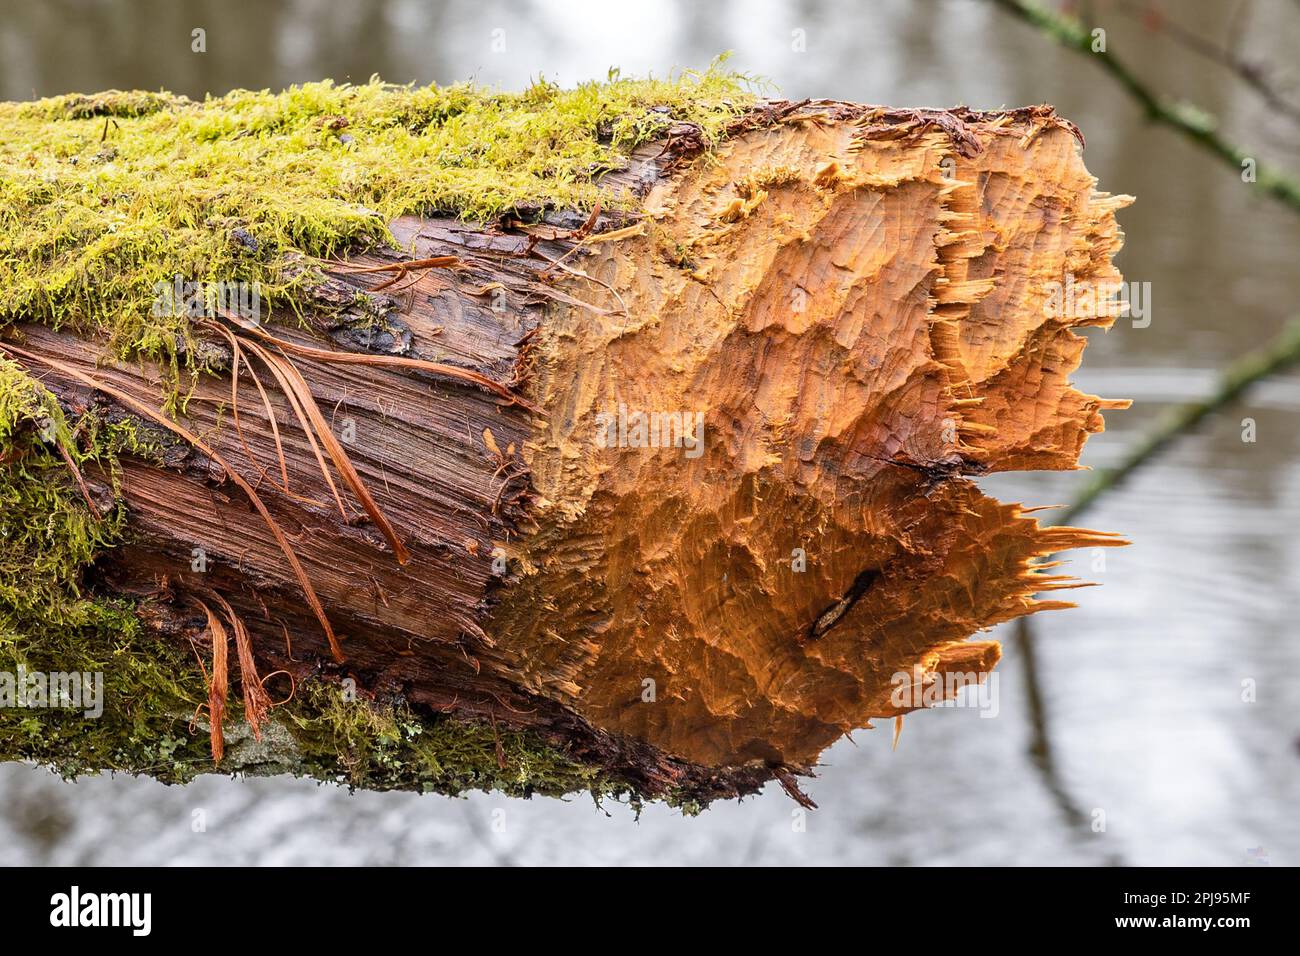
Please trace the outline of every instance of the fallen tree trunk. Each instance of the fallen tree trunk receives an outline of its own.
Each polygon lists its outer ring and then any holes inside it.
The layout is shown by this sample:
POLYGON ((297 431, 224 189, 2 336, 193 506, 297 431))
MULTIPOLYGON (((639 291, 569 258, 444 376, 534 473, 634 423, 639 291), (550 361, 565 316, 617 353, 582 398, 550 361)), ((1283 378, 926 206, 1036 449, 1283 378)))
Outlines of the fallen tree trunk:
MULTIPOLYGON (((75 465, 93 449, 75 439, 73 472, 84 482, 84 506, 106 515, 123 508, 124 533, 79 578, 85 594, 130 599, 131 612, 156 645, 198 651, 206 682, 176 694, 214 716, 226 704, 217 677, 229 669, 260 744, 229 715, 209 734, 176 731, 185 771, 174 760, 158 768, 130 748, 79 754, 65 771, 110 767, 181 779, 198 769, 340 773, 358 785, 563 791, 578 786, 698 803, 751 791, 775 775, 795 796, 794 775, 810 773, 821 750, 871 721, 925 706, 919 691, 947 673, 981 676, 998 662, 997 642, 966 640, 974 631, 1040 609, 1069 605, 1033 596, 1078 585, 1035 559, 1075 547, 1122 542, 1098 531, 1040 527, 1018 507, 986 498, 967 477, 1006 469, 1073 468, 1103 409, 1123 406, 1072 390, 1084 340, 1072 330, 1114 316, 1105 309, 1050 307, 1056 285, 1111 289, 1123 200, 1097 193, 1081 161, 1077 132, 1050 112, 891 111, 838 102, 756 103, 731 119, 717 150, 706 150, 699 126, 677 122, 597 181, 608 201, 591 212, 517 207, 494 223, 405 214, 388 223, 394 242, 337 255, 301 291, 302 321, 277 311, 266 322, 226 309, 196 319, 181 364, 201 368, 175 418, 161 412, 168 367, 138 358, 107 359, 111 342, 85 328, 13 322, 0 348, 28 375, 38 375, 68 421, 131 428, 133 447, 75 465), (262 715, 271 696, 295 699, 262 715)), ((58 746, 4 738, 4 755, 61 762, 58 746)), ((172 707, 107 699, 106 708, 172 707)))

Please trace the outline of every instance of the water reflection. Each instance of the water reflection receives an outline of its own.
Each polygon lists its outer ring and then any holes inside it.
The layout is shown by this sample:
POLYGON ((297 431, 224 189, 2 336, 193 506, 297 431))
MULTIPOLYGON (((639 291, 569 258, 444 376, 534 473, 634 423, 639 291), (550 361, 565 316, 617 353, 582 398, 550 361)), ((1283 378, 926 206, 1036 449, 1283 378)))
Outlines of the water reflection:
MULTIPOLYGON (((1299 767, 1300 657, 1291 610, 1300 585, 1299 376, 1271 382, 1099 504, 1087 522, 1129 534, 1135 546, 1109 555, 1099 574, 1081 554, 1077 572, 1105 585, 1079 594, 1080 609, 1035 620, 1039 662, 1060 782, 1083 819, 1105 811, 1106 832, 1068 824, 1033 765, 1018 655, 1007 631, 1000 720, 980 721, 974 711, 946 710, 909 719, 899 752, 891 754, 886 733, 863 732, 833 748, 812 791, 822 807, 802 834, 792 831, 789 804, 777 793, 689 820, 652 807, 638 825, 622 810, 607 817, 586 803, 520 802, 482 794, 463 801, 343 792, 302 782, 204 780, 182 791, 143 781, 96 779, 69 786, 32 768, 1 767, 0 862, 500 862, 504 861, 1002 863, 1103 862, 1240 864, 1247 848, 1263 845, 1272 863, 1300 863, 1299 767), (190 810, 209 810, 209 833, 190 832, 190 810), (504 835, 482 825, 499 806, 509 811, 504 835), (1241 442, 1241 418, 1256 419, 1258 442, 1241 442), (1241 702, 1243 680, 1257 681, 1257 703, 1241 702)), ((604 75, 611 64, 635 74, 701 64, 731 48, 736 68, 774 78, 787 96, 829 96, 900 105, 1053 103, 1085 129, 1089 166, 1106 188, 1140 197, 1120 218, 1130 239, 1120 261, 1128 278, 1153 284, 1154 322, 1093 337, 1081 388, 1138 399, 1087 451, 1085 461, 1104 466, 1165 403, 1193 398, 1209 387, 1215 367, 1279 329, 1300 299, 1295 259, 1300 219, 1253 193, 1236 175, 1165 130, 1152 128, 1101 72, 981 2, 535 3, 320 0, 102 3, 91 0, 0 1, 0 96, 10 99, 113 87, 166 88, 193 96, 329 77, 447 82, 467 78, 515 89, 540 73, 565 83, 604 75), (189 50, 194 27, 207 29, 207 54, 189 50), (795 30, 804 30, 806 53, 794 49, 795 30)), ((1219 114, 1228 133, 1284 165, 1295 159, 1296 132, 1228 77, 1099 4, 1110 40, 1153 84, 1219 114)), ((1300 9, 1278 0, 1253 5, 1240 43, 1256 57, 1286 64, 1300 37, 1300 9)), ((986 485, 998 497, 1041 503, 1067 501, 1081 482, 1075 474, 998 476, 986 485)), ((1179 22, 1221 39, 1233 6, 1201 0, 1176 5, 1179 22)))

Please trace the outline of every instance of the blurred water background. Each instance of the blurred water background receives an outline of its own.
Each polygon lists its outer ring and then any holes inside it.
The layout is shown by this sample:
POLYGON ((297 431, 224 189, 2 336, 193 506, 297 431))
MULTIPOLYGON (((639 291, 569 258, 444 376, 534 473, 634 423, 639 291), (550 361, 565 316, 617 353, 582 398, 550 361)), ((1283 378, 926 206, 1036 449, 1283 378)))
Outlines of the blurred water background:
MULTIPOLYGON (((208 777, 182 789, 118 776, 67 783, 39 768, 0 766, 0 864, 564 863, 1189 864, 1300 863, 1300 655, 1296 619, 1300 579, 1300 374, 1291 372, 1262 385, 1098 504, 1084 523, 1130 536, 1133 547, 1108 553, 1099 571, 1085 552, 1073 569, 1104 587, 1076 592, 1080 609, 1037 616, 1032 623, 1055 780, 1035 761, 1021 654, 1006 627, 997 719, 963 708, 912 716, 894 753, 887 724, 837 744, 808 790, 821 806, 798 831, 789 802, 774 785, 759 799, 717 805, 693 820, 654 805, 637 818, 624 806, 473 795, 467 799, 362 793, 285 778, 248 780, 208 777), (1242 442, 1242 418, 1255 419, 1257 442, 1242 442), (192 811, 206 811, 207 832, 191 832, 192 811), (1241 700, 1244 680, 1255 680, 1256 702, 1241 700)), ((701 66, 726 49, 735 68, 770 78, 786 97, 829 97, 900 106, 1011 106, 1050 101, 1085 131, 1087 164, 1105 189, 1139 197, 1120 217, 1129 239, 1119 261, 1127 280, 1151 283, 1152 324, 1094 335, 1076 382, 1084 391, 1136 400, 1132 411, 1107 414, 1108 431, 1088 444, 1085 464, 1112 464, 1164 407, 1208 392, 1217 367, 1278 331, 1300 302, 1300 218, 1167 129, 1152 127, 1104 72, 981 0, 755 3, 364 0, 138 1, 0 0, 0 99, 115 88, 163 88, 193 96, 312 80, 475 81, 515 90, 539 75, 565 84, 604 76, 611 65, 630 75, 701 66), (192 28, 207 30, 207 54, 190 52, 192 28)), ((1300 129, 1219 68, 1129 15, 1123 2, 1090 3, 1111 47, 1155 87, 1203 106, 1260 159, 1295 168, 1300 129)), ((1177 23, 1280 67, 1276 84, 1299 102, 1294 52, 1300 45, 1300 5, 1284 0, 1159 3, 1177 23)), ((982 483, 996 497, 1036 504, 1066 503, 1087 478, 1086 474, 1000 476, 982 483)))

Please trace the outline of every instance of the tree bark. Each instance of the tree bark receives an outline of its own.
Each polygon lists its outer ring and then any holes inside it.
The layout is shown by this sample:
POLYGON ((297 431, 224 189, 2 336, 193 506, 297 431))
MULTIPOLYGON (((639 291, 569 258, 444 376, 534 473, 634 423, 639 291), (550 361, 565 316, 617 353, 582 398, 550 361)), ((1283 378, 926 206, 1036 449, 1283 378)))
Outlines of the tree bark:
MULTIPOLYGON (((1075 130, 1044 107, 1003 113, 893 111, 825 101, 767 104, 744 117, 714 157, 700 158, 689 127, 637 154, 606 188, 637 191, 644 211, 632 216, 558 211, 475 225, 438 217, 404 217, 390 225, 403 251, 377 248, 331 264, 303 324, 279 315, 257 329, 218 319, 239 344, 241 370, 231 397, 232 345, 221 332, 199 330, 215 374, 199 376, 180 421, 212 454, 147 423, 168 449, 162 460, 122 459, 130 538, 101 557, 87 581, 93 591, 134 596, 158 633, 211 650, 212 635, 196 602, 220 595, 250 630, 260 671, 355 681, 361 693, 503 728, 528 729, 651 796, 673 789, 709 800, 810 771, 822 750, 846 732, 923 705, 897 698, 900 673, 922 686, 947 673, 987 674, 1000 657, 997 642, 965 639, 1002 620, 1067 603, 1033 595, 1078 585, 1033 563, 1068 547, 1121 544, 1111 534, 1039 526, 1018 507, 986 498, 969 477, 1007 469, 1070 469, 1111 402, 1076 392, 1067 381, 1085 346, 1073 328, 1111 324, 1103 309, 1052 310, 1053 283, 1108 289, 1120 280, 1110 260, 1122 240, 1113 213, 1128 200, 1099 193, 1083 166, 1075 130), (296 371, 408 559, 404 562, 322 448, 348 518, 344 520, 289 396, 255 346, 296 371), (221 461, 249 481, 288 540, 338 640, 338 654, 282 548, 221 461), (427 360, 473 374, 338 361, 339 354, 427 360)), ((115 391, 157 408, 159 370, 142 363, 104 362, 102 341, 28 324, 16 341, 67 409, 141 418, 115 391)), ((86 475, 93 495, 109 493, 107 475, 86 475)))

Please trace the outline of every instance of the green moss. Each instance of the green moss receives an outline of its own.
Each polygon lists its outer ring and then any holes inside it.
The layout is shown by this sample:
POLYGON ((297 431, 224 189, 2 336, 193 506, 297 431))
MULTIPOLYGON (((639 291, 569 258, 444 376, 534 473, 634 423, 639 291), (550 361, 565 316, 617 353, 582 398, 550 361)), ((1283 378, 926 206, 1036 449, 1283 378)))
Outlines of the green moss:
POLYGON ((339 684, 316 681, 299 687, 299 696, 285 716, 285 723, 301 749, 301 764, 317 777, 338 779, 364 789, 406 789, 455 794, 471 789, 496 790, 514 796, 559 796, 585 790, 597 798, 613 796, 625 789, 593 768, 565 756, 530 733, 494 729, 490 724, 463 722, 440 716, 420 716, 404 703, 377 703, 358 698, 349 699, 339 684))
POLYGON ((472 789, 500 791, 512 796, 557 796, 586 791, 598 799, 621 796, 628 789, 595 769, 571 759, 527 732, 503 731, 498 736, 490 726, 419 713, 404 704, 345 699, 340 684, 318 680, 300 686, 295 700, 274 709, 259 744, 242 721, 238 690, 232 692, 225 727, 228 751, 221 767, 213 764, 202 704, 207 699, 203 678, 194 658, 144 630, 128 606, 101 605, 93 623, 37 640, 0 625, 0 671, 101 673, 104 681, 104 713, 93 719, 74 709, 0 709, 0 758, 28 760, 47 766, 67 778, 103 770, 146 774, 165 783, 185 783, 199 774, 223 771, 287 772, 368 790, 395 789, 456 795, 472 789))
POLYGON ((79 571, 102 548, 112 543, 121 525, 120 509, 97 521, 72 490, 72 475, 59 450, 65 450, 79 466, 110 453, 114 438, 102 428, 86 434, 87 450, 81 449, 54 397, 12 361, 0 357, 0 451, 5 465, 0 470, 0 620, 21 620, 25 625, 55 629, 88 623, 94 615, 93 603, 80 599, 79 571))
POLYGON ((105 699, 114 702, 98 720, 86 719, 79 710, 6 708, 0 710, 0 756, 56 762, 65 774, 129 764, 156 769, 196 749, 187 743, 186 720, 201 698, 202 680, 192 673, 195 664, 146 635, 129 603, 85 594, 82 572, 100 550, 118 541, 125 517, 119 505, 97 519, 82 500, 59 449, 63 448, 80 468, 94 462, 104 463, 111 477, 115 455, 126 450, 148 455, 146 440, 129 421, 107 426, 86 415, 72 427, 52 395, 10 360, 0 358, 0 549, 0 671, 6 674, 66 672, 103 673, 105 699))
POLYGON ((192 104, 187 98, 160 92, 110 90, 95 94, 68 94, 45 99, 21 106, 20 111, 24 117, 42 120, 68 120, 98 117, 137 117, 151 114, 167 109, 178 109, 192 104))
POLYGON ((392 239, 385 223, 405 212, 441 212, 485 221, 518 207, 590 207, 596 202, 629 204, 631 199, 600 194, 595 178, 625 165, 628 152, 680 120, 698 124, 711 143, 752 99, 741 78, 715 67, 668 80, 611 79, 564 90, 543 81, 520 93, 493 92, 466 85, 415 88, 372 81, 362 86, 308 83, 279 93, 238 91, 199 103, 163 94, 114 92, 60 97, 27 104, 0 104, 0 322, 18 319, 98 325, 110 331, 116 348, 170 361, 188 332, 187 318, 150 315, 157 287, 178 275, 193 282, 258 282, 264 303, 292 309, 310 277, 293 253, 329 257, 362 242, 392 239))

